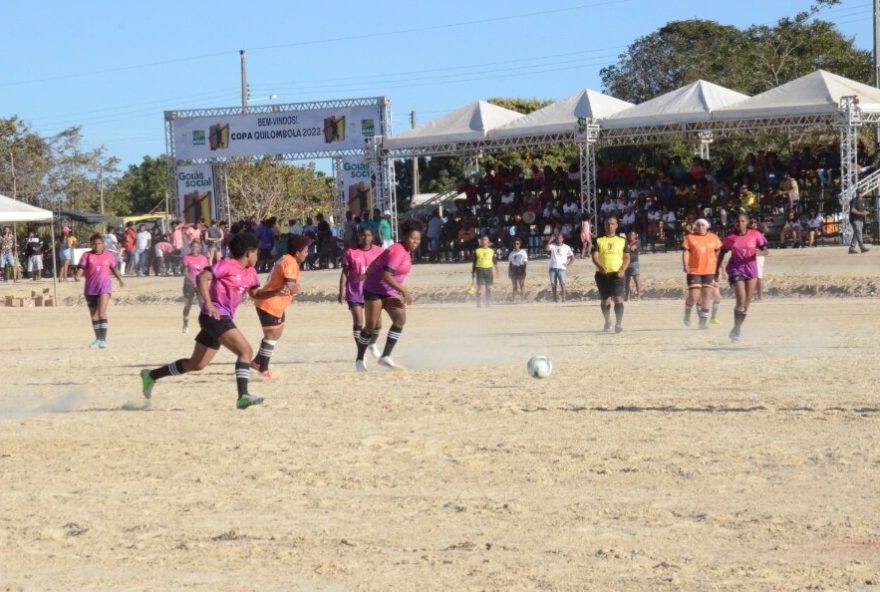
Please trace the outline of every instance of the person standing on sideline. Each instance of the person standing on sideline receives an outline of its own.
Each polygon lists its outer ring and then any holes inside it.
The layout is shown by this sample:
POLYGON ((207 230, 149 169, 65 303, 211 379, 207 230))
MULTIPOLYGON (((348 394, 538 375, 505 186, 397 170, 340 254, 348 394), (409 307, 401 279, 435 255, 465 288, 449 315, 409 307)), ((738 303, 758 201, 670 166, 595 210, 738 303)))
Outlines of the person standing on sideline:
POLYGON ((513 239, 513 246, 508 258, 509 262, 508 275, 512 282, 512 303, 516 304, 516 297, 518 292, 521 304, 524 300, 524 283, 526 276, 528 257, 527 251, 522 246, 522 240, 518 237, 513 239))
POLYGON ((203 305, 199 319, 201 330, 195 339, 196 344, 189 359, 181 359, 153 370, 145 369, 140 372, 144 397, 150 399, 156 381, 163 378, 203 370, 215 356, 221 345, 227 348, 236 356, 235 373, 238 396, 236 407, 241 410, 263 402, 263 398, 249 394, 250 363, 253 356, 252 347, 233 321, 235 313, 246 292, 254 301, 286 293, 286 285, 276 292, 261 290, 258 276, 254 268, 258 259, 259 239, 251 233, 240 233, 231 239, 229 247, 231 256, 204 270, 197 277, 197 289, 203 305))
POLYGON ((419 220, 407 220, 401 226, 401 240, 382 252, 370 265, 365 274, 364 288, 365 312, 364 326, 358 339, 358 349, 355 367, 358 372, 366 372, 367 368, 364 359, 364 354, 371 343, 373 332, 377 330, 383 308, 388 313, 392 322, 382 355, 378 360, 378 364, 390 369, 394 368, 395 364, 391 357, 392 350, 400 338, 406 319, 406 306, 413 302, 412 294, 403 284, 412 267, 412 254, 420 245, 424 224, 419 220))
POLYGON ((391 220, 392 214, 390 210, 385 210, 383 215, 379 222, 379 237, 381 241, 381 245, 384 249, 388 249, 393 245, 391 220))
POLYGON ((150 248, 152 241, 152 236, 150 232, 146 230, 145 225, 140 224, 135 239, 135 266, 138 276, 149 276, 150 254, 150 248))
POLYGON ((25 253, 27 260, 27 269, 33 281, 40 280, 43 267, 43 243, 41 239, 37 237, 34 231, 29 231, 25 246, 25 253))
MULTIPOLYGON (((356 347, 365 322, 364 315, 365 302, 364 297, 364 275, 372 262, 383 252, 382 247, 374 244, 371 230, 367 227, 362 227, 357 232, 358 242, 348 247, 343 254, 341 268, 338 298, 340 304, 347 303, 352 318, 353 326, 352 332, 356 347)), ((381 329, 381 318, 380 316, 373 331, 368 350, 377 359, 381 356, 376 345, 381 329)))
POLYGON ((484 299, 485 307, 489 307, 491 302, 491 292, 494 279, 498 272, 496 251, 491 248, 488 235, 480 236, 479 243, 479 247, 475 249, 472 270, 472 277, 476 282, 476 306, 480 308, 483 295, 484 299))
POLYGON ((624 301, 630 300, 630 283, 634 285, 635 291, 634 300, 640 300, 640 269, 639 265, 640 245, 640 239, 637 231, 631 230, 628 234, 627 244, 629 249, 630 258, 630 262, 625 271, 625 280, 624 301))
MULTIPOLYGON (((65 226, 61 230, 62 235, 61 242, 62 268, 60 272, 60 277, 61 281, 67 281, 71 263, 73 261, 77 244, 77 240, 69 227, 65 226)), ((76 281, 79 281, 79 277, 75 275, 76 281)))
POLYGON ((731 341, 738 341, 741 334, 741 327, 746 317, 749 305, 753 297, 758 279, 758 265, 756 259, 757 255, 766 256, 768 243, 764 235, 759 231, 749 228, 749 218, 747 214, 741 212, 736 218, 734 231, 725 238, 722 244, 716 266, 715 277, 717 282, 726 253, 731 252, 731 258, 726 269, 730 284, 736 296, 736 303, 734 313, 734 326, 729 335, 731 341))
POLYGON ((584 212, 581 217, 580 226, 581 254, 581 258, 586 258, 586 255, 590 247, 592 240, 592 232, 590 218, 588 213, 584 212))
POLYGON ((90 239, 91 250, 81 256, 77 273, 78 278, 85 277, 84 294, 89 311, 96 339, 92 344, 91 348, 106 349, 108 327, 107 310, 112 290, 112 286, 110 277, 111 273, 118 281, 120 288, 124 288, 124 281, 116 266, 116 258, 104 249, 104 242, 102 236, 98 234, 93 234, 90 239))
POLYGON ((307 257, 311 239, 302 235, 293 235, 288 237, 286 245, 286 253, 275 262, 264 290, 277 295, 255 302, 256 310, 263 331, 263 335, 257 355, 251 362, 251 368, 259 372, 264 381, 272 380, 272 375, 268 367, 278 341, 283 333, 286 317, 286 310, 291 303, 295 295, 301 291, 300 280, 300 267, 307 257))
POLYGON ((559 288, 562 303, 566 302, 566 275, 567 267, 574 261, 574 252, 564 241, 564 236, 561 232, 553 235, 544 250, 549 253, 550 258, 549 263, 549 273, 554 302, 559 302, 559 297, 556 290, 559 288))
POLYGON ((137 270, 136 239, 136 231, 133 222, 127 222, 124 235, 125 265, 122 266, 121 273, 131 275, 136 274, 137 270))
MULTIPOLYGON (((196 283, 198 275, 210 265, 209 261, 205 255, 201 254, 201 244, 197 241, 193 241, 188 250, 189 254, 183 256, 181 263, 181 268, 184 276, 183 283, 183 295, 185 302, 183 312, 183 326, 182 331, 184 334, 188 333, 189 315, 194 300, 198 295, 197 287, 196 283)), ((199 296, 199 301, 200 307, 204 305, 199 296)))
POLYGON ((119 241, 116 234, 115 229, 112 225, 109 225, 106 232, 103 236, 105 250, 113 255, 116 259, 117 267, 120 271, 120 274, 124 274, 121 268, 121 262, 119 241))
POLYGON ((849 216, 849 220, 852 227, 852 238, 849 250, 849 254, 867 253, 870 249, 864 245, 863 238, 863 233, 865 221, 868 213, 865 203, 863 191, 859 191, 856 197, 850 203, 849 216))
POLYGON ((604 319, 603 332, 611 332, 611 309, 613 303, 615 318, 615 333, 623 332, 622 322, 624 311, 623 299, 625 286, 624 278, 630 259, 627 242, 622 236, 617 235, 618 221, 615 216, 609 216, 604 222, 605 234, 594 239, 592 258, 593 262, 597 269, 595 279, 601 300, 601 308, 604 319))
POLYGON ((714 289, 717 284, 715 276, 718 253, 721 247, 721 241, 715 233, 708 231, 710 224, 705 218, 699 218, 694 223, 694 231, 685 236, 682 245, 682 268, 686 275, 687 293, 683 323, 689 328, 691 321, 691 316, 693 305, 698 303, 699 329, 707 329, 710 316, 710 305, 714 300, 714 289))
POLYGON ((9 226, 4 226, 2 230, 2 235, 0 235, 0 266, 4 273, 4 281, 11 281, 15 279, 16 249, 16 245, 15 238, 9 226))

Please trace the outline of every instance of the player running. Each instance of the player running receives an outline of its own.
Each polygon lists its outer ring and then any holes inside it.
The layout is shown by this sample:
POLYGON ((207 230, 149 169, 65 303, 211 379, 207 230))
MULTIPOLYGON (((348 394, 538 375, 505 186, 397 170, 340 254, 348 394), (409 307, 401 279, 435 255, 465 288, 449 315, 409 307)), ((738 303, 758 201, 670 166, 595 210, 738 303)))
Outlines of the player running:
MULTIPOLYGON (((357 245, 349 247, 342 256, 342 270, 340 275, 338 300, 340 304, 347 303, 353 321, 353 337, 357 346, 359 337, 364 324, 364 274, 374 260, 383 252, 383 248, 373 244, 373 235, 371 229, 365 226, 359 229, 357 233, 357 245)), ((368 349, 375 358, 380 358, 380 353, 376 345, 381 329, 381 315, 372 333, 368 349)))
POLYGON ((272 379, 269 363, 275 347, 283 332, 285 321, 285 313, 293 298, 302 289, 299 282, 301 265, 307 258, 311 239, 304 235, 289 235, 287 242, 287 252, 274 265, 268 281, 264 289, 269 292, 274 292, 278 294, 255 302, 256 310, 263 332, 263 336, 257 356, 251 361, 251 368, 259 372, 264 382, 272 379))
POLYGON ((715 233, 709 231, 710 224, 706 219, 700 218, 693 223, 694 231, 685 237, 682 244, 682 264, 683 270, 686 275, 687 289, 684 317, 684 323, 688 328, 691 323, 691 315, 694 304, 698 303, 699 329, 707 329, 710 316, 710 303, 714 303, 714 293, 717 282, 716 275, 718 252, 721 247, 721 241, 715 233))
POLYGON ((104 240, 100 234, 93 234, 90 238, 91 251, 84 253, 80 259, 76 276, 78 282, 80 278, 85 277, 84 294, 96 339, 89 347, 103 349, 107 348, 107 335, 109 323, 107 317, 107 311, 112 291, 111 274, 117 279, 120 288, 124 288, 124 281, 116 266, 116 257, 104 248, 104 240))
MULTIPOLYGON (((184 276, 183 285, 183 295, 185 302, 183 313, 183 326, 182 331, 184 334, 188 333, 188 329, 189 315, 194 299, 198 297, 198 293, 196 283, 196 279, 201 272, 208 267, 209 263, 208 259, 205 255, 201 254, 201 245, 199 241, 193 241, 190 246, 190 252, 182 258, 181 267, 184 276)), ((203 304, 199 296, 200 308, 203 304)))
POLYGON ((730 284, 735 293, 736 299, 736 304, 734 312, 734 326, 729 335, 731 341, 738 341, 740 337, 741 327, 746 317, 749 305, 756 288, 758 274, 757 255, 766 256, 768 243, 764 235, 757 230, 748 228, 749 220, 747 214, 742 213, 737 216, 734 231, 725 238, 722 244, 716 267, 715 277, 717 281, 726 253, 730 251, 731 257, 726 269, 730 284))
POLYGON ((412 253, 420 244, 424 224, 418 220, 407 220, 401 226, 401 240, 379 255, 368 268, 364 285, 365 313, 364 326, 357 341, 358 352, 355 367, 358 372, 367 372, 364 355, 379 324, 382 310, 387 312, 392 322, 382 354, 377 363, 390 369, 396 366, 390 356, 395 345, 400 338, 406 319, 406 305, 413 303, 412 294, 403 284, 412 267, 412 253))
POLYGON ((600 296, 602 313, 605 321, 603 331, 611 332, 611 308, 613 303, 616 323, 614 329, 617 334, 623 331, 622 322, 624 311, 623 299, 625 287, 625 271, 629 264, 630 259, 627 242, 625 238, 617 234, 618 222, 616 216, 609 216, 605 221, 605 235, 594 237, 592 260, 597 269, 595 279, 600 296))
POLYGON ((288 292, 286 285, 277 291, 261 290, 258 276, 254 268, 258 257, 259 241, 252 233, 240 233, 229 242, 230 257, 202 271, 197 277, 196 286, 203 305, 199 319, 201 329, 195 339, 196 344, 189 359, 181 359, 153 370, 145 369, 141 371, 144 397, 150 400, 155 382, 162 378, 201 370, 209 364, 222 344, 236 355, 235 372, 238 396, 236 405, 238 409, 244 409, 263 402, 263 398, 250 395, 248 389, 252 348, 242 333, 233 322, 234 315, 245 294, 256 300, 268 298, 288 292))

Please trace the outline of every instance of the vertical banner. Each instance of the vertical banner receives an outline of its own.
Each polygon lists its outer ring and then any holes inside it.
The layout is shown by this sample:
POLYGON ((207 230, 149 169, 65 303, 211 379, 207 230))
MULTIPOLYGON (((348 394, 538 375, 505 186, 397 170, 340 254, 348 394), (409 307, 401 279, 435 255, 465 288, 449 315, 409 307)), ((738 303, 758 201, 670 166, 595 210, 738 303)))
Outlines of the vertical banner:
POLYGON ((365 211, 369 213, 374 206, 375 194, 375 177, 372 173, 370 164, 361 156, 341 157, 339 185, 343 196, 344 210, 352 212, 356 217, 365 211))
POLYGON ((212 165, 178 165, 176 173, 179 214, 181 220, 188 223, 193 223, 200 219, 208 223, 217 217, 213 169, 212 165))

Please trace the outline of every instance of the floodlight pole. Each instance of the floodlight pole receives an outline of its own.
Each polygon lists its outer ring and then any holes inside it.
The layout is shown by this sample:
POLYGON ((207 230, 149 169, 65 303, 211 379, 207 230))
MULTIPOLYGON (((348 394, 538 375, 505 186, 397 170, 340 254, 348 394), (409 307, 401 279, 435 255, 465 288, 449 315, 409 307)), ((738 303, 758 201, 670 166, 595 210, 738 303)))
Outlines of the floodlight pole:
MULTIPOLYGON (((418 156, 414 156, 412 160, 412 172, 413 180, 412 184, 413 190, 413 198, 420 193, 419 166, 419 160, 418 156)), ((411 128, 416 128, 416 112, 412 110, 410 115, 411 121, 411 128)))
POLYGON ((248 113, 248 94, 247 75, 246 54, 245 50, 240 50, 241 74, 241 91, 242 109, 243 113, 248 113))
MULTIPOLYGON (((874 39, 873 48, 874 70, 874 83, 875 87, 880 88, 880 0, 873 0, 873 27, 874 39)), ((878 144, 880 144, 880 126, 875 126, 876 138, 878 144)))

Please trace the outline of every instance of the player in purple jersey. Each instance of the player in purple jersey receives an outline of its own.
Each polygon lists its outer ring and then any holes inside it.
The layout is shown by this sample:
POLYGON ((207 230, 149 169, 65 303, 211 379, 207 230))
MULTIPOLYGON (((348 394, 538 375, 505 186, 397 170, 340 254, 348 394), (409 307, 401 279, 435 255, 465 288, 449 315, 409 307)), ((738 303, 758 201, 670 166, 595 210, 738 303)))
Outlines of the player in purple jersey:
MULTIPOLYGON (((183 296, 185 300, 183 312, 183 333, 188 333, 188 326, 189 314, 194 300, 198 295, 196 284, 196 279, 201 272, 209 266, 209 261, 207 257, 201 253, 201 245, 199 241, 193 241, 190 246, 190 252, 182 258, 181 267, 184 273, 183 288, 183 296)), ((200 299, 199 303, 201 307, 203 304, 200 299)))
POLYGON ((208 365, 222 345, 237 355, 235 374, 238 393, 237 408, 244 409, 263 402, 262 397, 254 397, 248 393, 248 384, 253 353, 251 346, 233 321, 235 313, 245 294, 256 300, 260 300, 290 293, 286 285, 276 290, 260 290, 260 282, 254 267, 258 258, 259 241, 253 234, 243 233, 236 236, 229 242, 230 258, 222 260, 201 272, 196 281, 198 293, 203 304, 199 318, 201 330, 195 339, 196 344, 189 359, 181 359, 153 370, 145 369, 141 371, 144 397, 150 399, 155 381, 165 377, 202 370, 208 365))
POLYGON ((124 281, 117 268, 115 255, 105 250, 104 240, 100 234, 93 234, 90 239, 91 251, 84 254, 80 259, 77 272, 77 280, 85 277, 84 295, 89 311, 96 339, 89 347, 103 349, 107 347, 107 335, 109 323, 107 317, 107 310, 112 291, 111 274, 118 280, 120 288, 124 288, 124 281))
POLYGON ((722 243, 716 266, 715 277, 716 283, 725 257, 729 251, 731 257, 726 268, 730 284, 736 296, 736 303, 734 313, 734 326, 729 335, 731 341, 738 341, 740 337, 741 327, 744 321, 755 290, 758 279, 758 271, 757 256, 766 256, 768 244, 766 239, 762 233, 748 227, 749 219, 746 214, 742 213, 737 216, 734 231, 727 236, 722 243))
MULTIPOLYGON (((352 317, 353 325, 353 334, 356 345, 359 336, 364 324, 364 274, 369 266, 383 251, 382 247, 372 244, 373 238, 371 228, 363 227, 357 233, 358 243, 348 248, 343 255, 339 286, 338 300, 339 304, 347 304, 352 317)), ((372 334, 369 349, 375 358, 380 357, 376 344, 381 328, 380 320, 372 334)))

